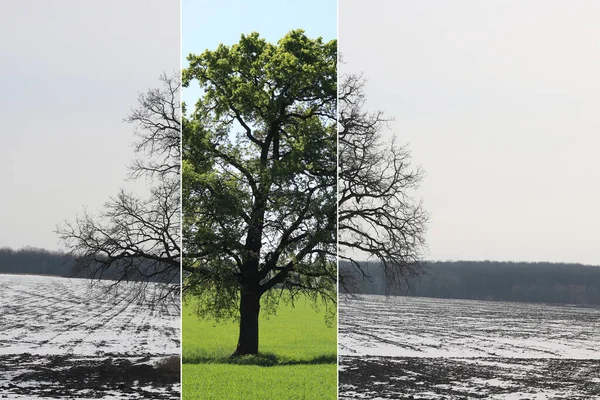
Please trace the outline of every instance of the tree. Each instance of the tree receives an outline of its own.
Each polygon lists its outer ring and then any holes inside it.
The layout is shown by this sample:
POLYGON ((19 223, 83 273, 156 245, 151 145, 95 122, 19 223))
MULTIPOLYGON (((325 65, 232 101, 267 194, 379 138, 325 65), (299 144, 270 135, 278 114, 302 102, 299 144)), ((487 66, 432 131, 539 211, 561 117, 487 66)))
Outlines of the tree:
POLYGON ((124 120, 134 125, 134 133, 137 139, 133 146, 137 156, 130 167, 130 179, 147 178, 151 186, 148 198, 144 198, 123 189, 106 203, 103 210, 97 217, 86 212, 76 217, 75 222, 66 221, 57 227, 57 233, 71 254, 76 257, 76 266, 80 273, 92 278, 113 280, 112 288, 124 281, 135 281, 140 295, 152 295, 154 301, 170 300, 178 302, 180 290, 180 238, 181 210, 180 205, 181 111, 179 95, 181 85, 179 77, 171 77, 161 74, 161 87, 140 95, 138 99, 139 106, 124 120), (148 282, 157 282, 161 290, 157 293, 145 291, 148 282))
POLYGON ((336 41, 323 42, 321 38, 309 39, 301 29, 287 33, 277 44, 270 44, 256 33, 241 36, 239 43, 188 57, 189 65, 183 72, 184 87, 198 81, 203 93, 189 119, 184 117, 183 181, 184 295, 193 299, 200 317, 231 318, 239 319, 239 339, 234 356, 258 353, 258 319, 261 307, 268 313, 274 313, 280 301, 292 302, 300 292, 309 297, 315 305, 323 302, 329 317, 335 311, 336 291, 336 200, 336 41))
MULTIPOLYGON (((407 147, 398 145, 396 137, 386 140, 383 130, 389 120, 385 119, 382 112, 369 113, 365 108, 366 97, 364 91, 365 79, 359 75, 344 75, 341 80, 339 96, 340 107, 338 112, 339 170, 338 190, 339 258, 350 262, 356 272, 364 278, 368 278, 368 274, 358 261, 360 257, 374 258, 382 262, 387 285, 390 289, 405 282, 408 276, 419 272, 420 262, 425 246, 424 232, 428 217, 420 202, 415 201, 411 194, 422 180, 422 170, 412 167, 410 153, 407 147)), ((351 286, 351 282, 342 275, 340 279, 340 285, 351 286)))

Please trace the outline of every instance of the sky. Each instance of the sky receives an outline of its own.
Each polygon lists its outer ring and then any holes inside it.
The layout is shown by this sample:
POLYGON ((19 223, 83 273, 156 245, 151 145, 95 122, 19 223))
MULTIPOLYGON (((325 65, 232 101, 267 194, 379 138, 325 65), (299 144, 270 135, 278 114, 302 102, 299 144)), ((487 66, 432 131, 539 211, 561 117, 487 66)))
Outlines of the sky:
MULTIPOLYGON (((339 45, 345 61, 339 72, 363 72, 368 81, 369 107, 396 119, 390 126, 402 142, 409 143, 414 162, 427 172, 418 193, 430 215, 427 238, 429 260, 473 260, 555 261, 600 264, 597 228, 600 224, 600 159, 596 154, 600 146, 600 52, 598 48, 600 3, 593 1, 507 1, 405 2, 343 0, 339 2, 339 45)), ((184 38, 180 48, 180 2, 134 0, 41 2, 9 0, 0 4, 0 34, 3 39, 0 108, 5 123, 0 138, 0 176, 5 194, 0 211, 0 246, 61 248, 53 229, 65 219, 71 220, 85 208, 94 214, 121 187, 130 187, 124 180, 132 154, 132 127, 121 121, 136 104, 138 94, 157 85, 160 72, 177 71, 187 55, 237 42, 241 34, 256 31, 274 43, 291 29, 304 28, 310 37, 336 38, 336 1, 307 1, 217 2, 184 0, 181 32, 184 38)), ((192 86, 182 97, 191 105, 200 91, 192 86)))
POLYGON ((340 67, 340 73, 363 73, 367 80, 368 107, 395 118, 387 134, 395 133, 401 142, 410 144, 414 164, 422 166, 426 175, 415 197, 422 198, 430 217, 427 236, 429 260, 499 260, 573 262, 600 265, 600 184, 600 48, 597 41, 600 36, 600 3, 595 1, 570 2, 549 0, 453 1, 403 2, 342 0, 339 11, 339 49, 345 61, 340 67))
POLYGON ((2 61, 0 65, 0 111, 4 124, 0 136, 0 175, 3 197, 0 209, 0 247, 20 248, 28 246, 57 250, 63 248, 53 230, 65 219, 73 221, 84 208, 93 214, 101 210, 103 204, 122 187, 141 193, 147 184, 124 182, 133 154, 131 146, 134 140, 132 126, 122 121, 137 103, 138 94, 158 86, 160 73, 178 72, 180 67, 180 1, 142 0, 98 0, 90 1, 64 0, 48 2, 29 0, 8 0, 0 2, 0 35, 2 39, 2 61))
MULTIPOLYGON (((269 41, 275 43, 288 32, 294 29, 304 29, 307 35, 312 38, 321 37, 327 41, 337 38, 337 7, 336 0, 311 0, 303 1, 281 0, 265 0, 248 2, 243 0, 225 1, 212 1, 182 0, 182 66, 188 66, 186 57, 190 54, 200 54, 206 50, 214 50, 221 44, 232 45, 239 42, 241 35, 256 32, 269 41)), ((191 85, 183 91, 183 100, 187 105, 190 112, 201 91, 197 86, 191 85)))

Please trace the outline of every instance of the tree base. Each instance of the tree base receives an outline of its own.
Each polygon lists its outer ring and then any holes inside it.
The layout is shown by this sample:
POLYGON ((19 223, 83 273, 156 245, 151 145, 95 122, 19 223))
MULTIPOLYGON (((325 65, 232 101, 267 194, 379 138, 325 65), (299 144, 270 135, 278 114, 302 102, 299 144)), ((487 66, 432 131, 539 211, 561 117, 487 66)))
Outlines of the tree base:
POLYGON ((257 356, 259 355, 258 352, 245 352, 237 351, 237 349, 232 355, 231 353, 230 358, 237 358, 245 356, 257 356))

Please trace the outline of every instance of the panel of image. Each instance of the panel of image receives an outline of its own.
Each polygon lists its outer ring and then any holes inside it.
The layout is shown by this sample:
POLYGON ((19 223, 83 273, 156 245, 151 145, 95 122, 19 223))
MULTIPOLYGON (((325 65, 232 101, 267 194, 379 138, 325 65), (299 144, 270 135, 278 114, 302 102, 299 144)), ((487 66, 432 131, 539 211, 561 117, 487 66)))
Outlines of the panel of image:
POLYGON ((369 2, 346 0, 339 3, 340 94, 339 103, 339 192, 340 293, 339 310, 339 398, 416 399, 588 399, 600 397, 600 266, 600 253, 597 238, 600 165, 596 152, 600 145, 598 20, 600 5, 596 2, 535 1, 369 2))
POLYGON ((1 212, 0 255, 0 398, 180 399, 180 375, 181 331, 180 270, 181 234, 180 190, 181 138, 180 103, 180 7, 178 2, 145 1, 61 1, 7 1, 0 3, 0 34, 2 38, 2 114, 6 123, 0 138, 0 167, 4 199, 1 212))
POLYGON ((182 390, 184 399, 335 399, 337 395, 337 363, 336 171, 337 44, 336 37, 336 2, 234 1, 203 5, 193 1, 183 1, 183 241, 183 293, 182 390))

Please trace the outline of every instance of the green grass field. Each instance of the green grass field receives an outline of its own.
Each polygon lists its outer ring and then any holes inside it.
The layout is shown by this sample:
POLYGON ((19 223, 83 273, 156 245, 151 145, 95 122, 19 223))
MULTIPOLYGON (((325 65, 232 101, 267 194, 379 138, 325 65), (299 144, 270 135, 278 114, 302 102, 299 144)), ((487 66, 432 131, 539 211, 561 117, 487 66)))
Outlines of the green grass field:
POLYGON ((337 341, 336 320, 330 327, 324 323, 324 314, 315 312, 307 302, 299 301, 294 308, 282 304, 275 316, 260 318, 259 350, 261 355, 257 357, 230 358, 237 344, 238 326, 235 322, 219 323, 209 320, 201 320, 193 314, 190 305, 183 308, 183 376, 182 399, 273 399, 328 399, 332 400, 337 398, 337 370, 336 363, 337 341))

